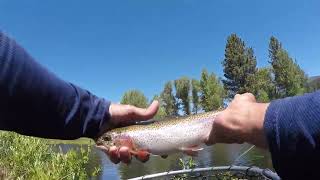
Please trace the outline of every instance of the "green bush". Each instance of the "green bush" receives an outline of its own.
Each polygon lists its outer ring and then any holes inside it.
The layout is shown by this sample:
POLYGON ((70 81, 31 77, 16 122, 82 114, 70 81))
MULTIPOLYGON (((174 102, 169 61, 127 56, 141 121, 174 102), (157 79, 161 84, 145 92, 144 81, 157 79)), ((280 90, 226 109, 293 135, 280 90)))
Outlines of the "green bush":
POLYGON ((11 179, 85 179, 98 174, 99 168, 95 168, 94 172, 88 173, 86 170, 89 160, 89 155, 91 151, 91 146, 82 146, 79 152, 71 150, 66 153, 56 152, 52 149, 52 145, 49 145, 46 140, 42 139, 24 136, 8 132, 0 132, 0 178, 11 179))

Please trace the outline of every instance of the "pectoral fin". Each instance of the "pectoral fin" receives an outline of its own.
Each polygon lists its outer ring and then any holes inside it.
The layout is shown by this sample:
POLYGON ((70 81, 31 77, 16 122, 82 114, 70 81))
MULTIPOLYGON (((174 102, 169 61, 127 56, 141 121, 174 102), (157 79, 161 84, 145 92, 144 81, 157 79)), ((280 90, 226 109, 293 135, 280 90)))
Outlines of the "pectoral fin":
POLYGON ((193 146, 191 147, 181 147, 180 150, 184 153, 190 156, 197 156, 198 152, 202 150, 203 150, 203 148, 198 146, 193 146))

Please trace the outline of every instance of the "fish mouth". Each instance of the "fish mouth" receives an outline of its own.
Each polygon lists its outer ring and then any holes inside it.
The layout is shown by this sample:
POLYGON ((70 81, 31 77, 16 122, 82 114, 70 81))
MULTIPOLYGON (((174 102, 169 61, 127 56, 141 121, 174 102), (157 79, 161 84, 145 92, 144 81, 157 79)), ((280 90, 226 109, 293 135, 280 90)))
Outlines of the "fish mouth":
POLYGON ((104 145, 101 141, 97 140, 99 141, 96 141, 96 145, 100 146, 103 145, 104 145))
POLYGON ((109 151, 110 147, 114 146, 113 145, 113 143, 111 142, 104 142, 98 141, 100 142, 96 142, 96 146, 99 147, 103 147, 103 149, 106 149, 104 150, 109 151))

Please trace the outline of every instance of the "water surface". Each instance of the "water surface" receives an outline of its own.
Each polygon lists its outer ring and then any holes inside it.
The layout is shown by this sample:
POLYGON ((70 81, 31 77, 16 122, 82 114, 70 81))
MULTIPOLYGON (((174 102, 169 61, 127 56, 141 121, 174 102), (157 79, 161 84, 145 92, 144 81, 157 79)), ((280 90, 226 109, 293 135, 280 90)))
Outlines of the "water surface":
MULTIPOLYGON (((120 164, 116 165, 110 162, 106 155, 98 149, 94 148, 91 154, 90 159, 90 164, 87 170, 91 170, 97 166, 101 166, 102 170, 98 178, 99 179, 107 180, 118 179, 126 179, 165 171, 181 169, 179 162, 179 158, 185 159, 189 157, 179 153, 172 155, 165 159, 157 156, 152 156, 148 162, 142 163, 134 159, 130 165, 120 164)), ((252 146, 247 144, 240 145, 236 144, 228 145, 222 144, 218 144, 210 147, 207 147, 202 151, 194 159, 198 167, 219 166, 232 165, 257 166, 261 168, 267 168, 272 169, 272 164, 269 152, 256 148, 253 149, 243 156, 238 157, 250 147, 252 146)), ((80 147, 77 145, 72 145, 64 144, 59 146, 61 147, 62 151, 66 151, 71 148, 76 149, 80 147)))

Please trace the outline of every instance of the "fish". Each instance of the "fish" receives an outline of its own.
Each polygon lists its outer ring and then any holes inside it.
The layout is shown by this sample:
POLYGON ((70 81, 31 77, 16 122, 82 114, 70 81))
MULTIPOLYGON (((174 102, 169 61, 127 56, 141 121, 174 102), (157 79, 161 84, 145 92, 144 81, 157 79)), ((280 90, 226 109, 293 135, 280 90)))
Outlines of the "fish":
POLYGON ((169 118, 148 124, 139 124, 118 128, 108 131, 97 138, 96 143, 99 146, 103 146, 108 149, 112 146, 120 147, 124 146, 128 147, 131 153, 135 155, 151 154, 165 158, 170 154, 181 152, 191 156, 195 156, 203 149, 202 145, 204 144, 210 133, 216 116, 222 111, 212 111, 188 116, 169 118))

